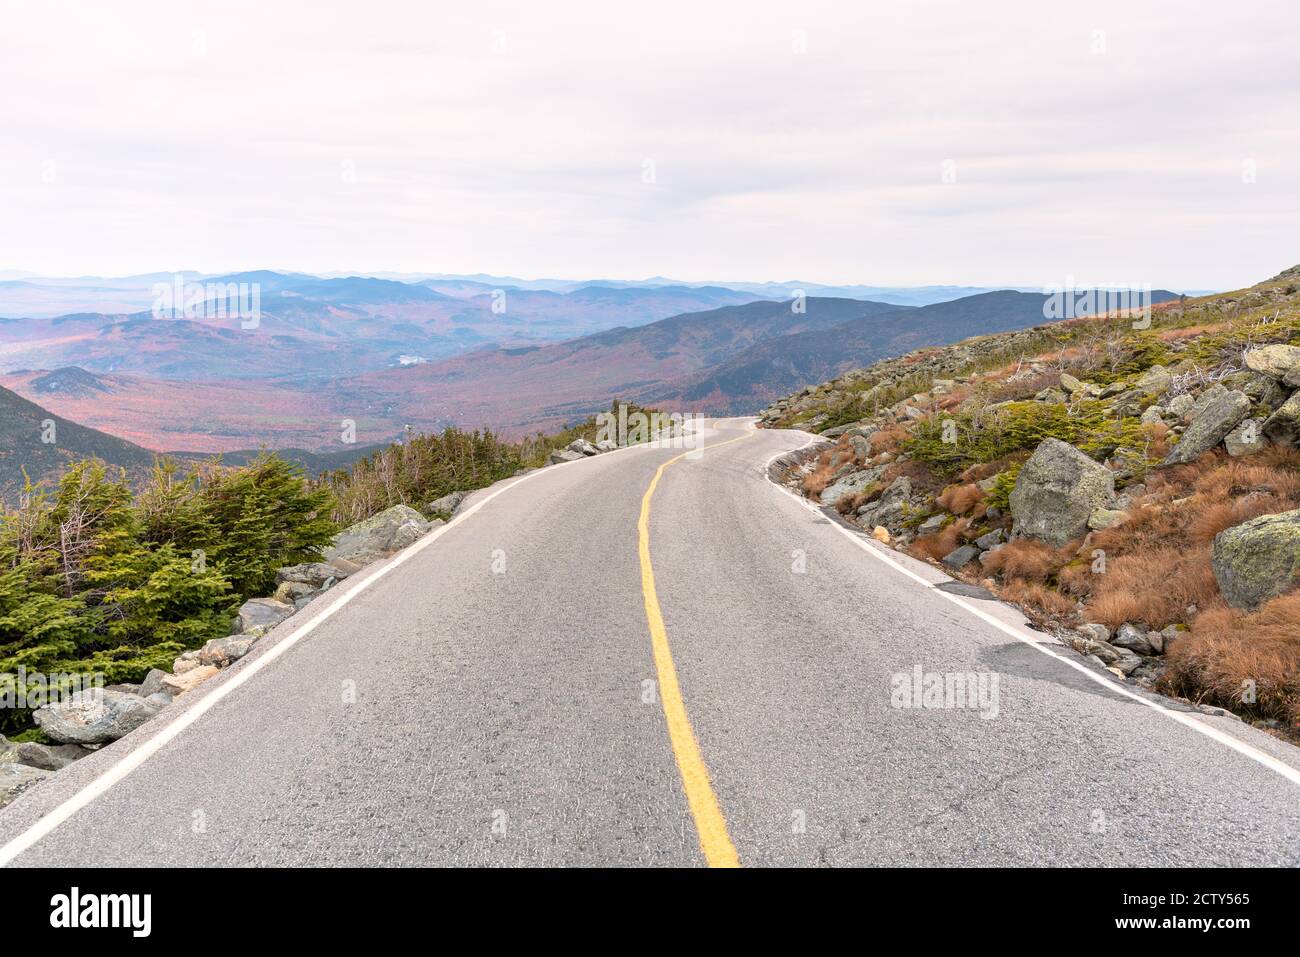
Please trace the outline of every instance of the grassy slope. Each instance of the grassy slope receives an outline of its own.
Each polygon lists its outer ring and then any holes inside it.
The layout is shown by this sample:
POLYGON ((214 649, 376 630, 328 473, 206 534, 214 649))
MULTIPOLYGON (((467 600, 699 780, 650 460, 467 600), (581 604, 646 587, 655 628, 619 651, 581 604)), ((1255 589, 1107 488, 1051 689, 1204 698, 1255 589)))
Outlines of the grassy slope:
MULTIPOLYGON (((1277 447, 1237 460, 1218 448, 1187 467, 1156 467, 1183 429, 1179 421, 1140 422, 1140 411, 1181 392, 1195 397, 1217 380, 1236 388, 1249 379, 1241 360, 1246 349, 1275 342, 1300 344, 1300 267, 1246 290, 1157 307, 1148 330, 1135 330, 1127 317, 1075 320, 916 352, 857 370, 779 401, 763 413, 763 424, 822 432, 857 426, 806 464, 796 481, 813 498, 837 477, 863 465, 889 465, 877 483, 836 504, 846 516, 872 504, 897 476, 908 476, 914 491, 903 516, 890 530, 895 544, 934 561, 977 536, 1010 528, 1007 500, 1019 465, 1047 435, 1070 442, 1115 470, 1124 520, 1057 550, 1032 538, 1013 541, 957 573, 988 585, 1070 638, 1083 622, 1116 627, 1126 622, 1179 630, 1165 657, 1147 659, 1133 677, 1160 690, 1228 707, 1266 725, 1296 732, 1300 718, 1300 592, 1291 591, 1248 615, 1226 607, 1209 566, 1210 542, 1219 531, 1253 516, 1300 508, 1300 451, 1277 447), (1162 399, 1131 388, 1144 372, 1158 364, 1170 370, 1173 384, 1162 399), (1103 397, 1068 396, 1059 390, 1063 372, 1103 389, 1103 397), (943 442, 943 421, 956 421, 958 442, 943 442), (1254 680, 1258 695, 1254 703, 1242 701, 1243 681, 1254 680), (1103 575, 1094 572, 1092 557, 1101 548, 1109 559, 1103 575)), ((1267 414, 1259 401, 1251 414, 1267 414)))

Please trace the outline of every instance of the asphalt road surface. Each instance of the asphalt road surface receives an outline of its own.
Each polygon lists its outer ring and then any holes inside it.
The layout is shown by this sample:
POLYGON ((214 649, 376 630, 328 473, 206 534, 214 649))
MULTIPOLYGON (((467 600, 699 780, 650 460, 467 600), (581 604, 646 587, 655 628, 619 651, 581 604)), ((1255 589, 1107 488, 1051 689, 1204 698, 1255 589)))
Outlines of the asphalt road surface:
POLYGON ((1300 777, 1297 750, 1235 721, 1134 692, 1028 628, 1013 608, 936 589, 946 577, 851 532, 766 479, 766 463, 810 440, 801 432, 754 430, 747 420, 722 420, 706 429, 704 454, 679 458, 682 449, 633 448, 539 471, 475 494, 450 526, 332 591, 260 642, 253 653, 123 740, 52 777, 0 813, 0 862, 18 865, 942 865, 1300 865, 1300 777), (919 670, 922 688, 967 680, 968 700, 906 696, 919 670))

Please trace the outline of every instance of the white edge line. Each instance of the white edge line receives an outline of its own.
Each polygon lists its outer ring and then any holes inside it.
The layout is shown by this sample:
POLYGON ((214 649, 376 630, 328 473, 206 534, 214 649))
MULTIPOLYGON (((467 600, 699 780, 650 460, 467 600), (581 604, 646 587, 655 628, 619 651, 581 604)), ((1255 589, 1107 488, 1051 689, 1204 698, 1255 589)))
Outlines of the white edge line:
MULTIPOLYGON (((957 605, 1006 634, 1063 664, 1072 668, 1106 689, 1126 697, 1208 737, 1275 772, 1293 784, 1300 786, 1300 770, 1274 757, 1246 742, 1209 724, 1201 717, 1170 709, 1159 702, 1136 693, 1116 681, 1103 676, 1081 662, 1057 653, 1045 642, 1033 640, 959 596, 939 589, 892 557, 883 545, 877 546, 840 523, 832 521, 832 526, 865 552, 916 582, 940 597, 957 605)), ((821 515, 821 509, 802 496, 798 496, 773 481, 773 486, 816 514, 821 515)), ((796 449, 775 454, 762 467, 767 476, 771 465, 777 459, 808 447, 822 438, 815 435, 808 442, 796 449)))
POLYGON ((658 448, 653 442, 645 442, 578 460, 541 467, 496 490, 392 557, 371 574, 364 576, 358 587, 347 589, 330 603, 218 686, 211 689, 179 715, 72 796, 37 820, 24 831, 0 848, 0 867, 6 866, 130 774, 214 706, 295 645, 371 585, 429 546, 446 532, 466 520, 498 496, 539 475, 552 474, 555 469, 631 450, 658 448))

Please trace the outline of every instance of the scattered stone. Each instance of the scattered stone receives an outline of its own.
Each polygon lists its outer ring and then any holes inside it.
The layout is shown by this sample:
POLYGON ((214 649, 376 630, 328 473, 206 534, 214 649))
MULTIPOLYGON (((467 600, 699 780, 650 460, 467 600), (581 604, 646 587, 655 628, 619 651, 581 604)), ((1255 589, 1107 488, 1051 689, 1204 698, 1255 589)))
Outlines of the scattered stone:
POLYGON ((618 443, 612 439, 607 438, 596 442, 595 446, 598 451, 602 453, 613 451, 619 448, 618 443))
POLYGON ((309 563, 279 568, 276 573, 276 582, 281 585, 289 583, 305 585, 313 589, 327 587, 327 583, 345 578, 359 567, 339 558, 332 562, 309 563), (345 564, 349 567, 338 567, 345 564))
POLYGON ((1300 390, 1293 394, 1266 419, 1263 430, 1265 435, 1276 444, 1288 447, 1295 447, 1300 444, 1300 390))
POLYGON ((1163 417, 1158 406, 1152 405, 1143 412, 1140 417, 1140 422, 1145 425, 1163 424, 1163 417))
POLYGON ((884 544, 889 544, 891 540, 889 531, 883 526, 878 525, 873 528, 871 535, 874 539, 884 544))
POLYGON ((150 669, 140 687, 139 695, 146 698, 162 690, 162 680, 167 677, 167 673, 159 669, 150 669))
POLYGON ((1093 511, 1088 518, 1088 528, 1094 530, 1100 530, 1112 527, 1124 521, 1127 517, 1127 511, 1117 509, 1100 508, 1093 511))
POLYGON ((1253 349, 1245 354, 1244 361, 1247 368, 1281 381, 1286 385, 1292 388, 1300 387, 1300 347, 1281 344, 1273 344, 1253 349))
POLYGON ((396 505, 348 528, 335 537, 333 545, 323 554, 327 562, 342 558, 363 565, 409 546, 430 530, 431 526, 420 513, 406 505, 396 505))
POLYGON ((1154 365, 1139 377, 1134 383, 1134 388, 1143 393, 1151 395, 1162 395, 1167 392, 1172 384, 1172 375, 1163 365, 1154 365))
POLYGON ((273 596, 276 601, 292 605, 299 599, 320 590, 319 588, 306 583, 291 581, 287 581, 278 585, 273 596))
POLYGON ((1087 623, 1080 626, 1078 630, 1092 640, 1100 642, 1109 642, 1112 635, 1112 631, 1107 625, 1099 623, 1087 623))
POLYGON ((34 742, 24 742, 16 745, 15 751, 17 763, 48 771, 56 771, 93 752, 77 744, 67 744, 51 746, 34 742))
POLYGON ((1202 405, 1178 443, 1165 458, 1162 464, 1167 465, 1188 463, 1220 443, 1249 414, 1250 401, 1242 392, 1225 390, 1217 386, 1221 391, 1202 405))
POLYGON ((425 514, 444 514, 452 517, 467 496, 466 492, 457 490, 447 494, 430 502, 425 509, 425 514))
POLYGON ((1239 457, 1250 455, 1264 450, 1269 444, 1268 440, 1263 431, 1264 420, 1259 418, 1248 418, 1231 431, 1224 439, 1224 446, 1230 456, 1239 457))
MULTIPOLYGON (((51 738, 58 742, 88 745, 102 744, 121 738, 156 714, 160 708, 137 695, 103 690, 93 690, 74 694, 69 699, 45 705, 34 712, 33 717, 37 725, 51 738)), ((170 676, 165 681, 176 680, 170 676)))
POLYGON ((1295 587, 1300 570, 1300 509, 1260 516, 1220 532, 1214 539, 1211 557, 1212 567, 1221 592, 1230 605, 1240 609, 1253 610, 1266 601, 1295 587))
POLYGON ((901 525, 905 509, 912 493, 911 481, 905 476, 900 476, 894 480, 877 501, 868 505, 859 513, 861 524, 879 524, 888 527, 901 525))
POLYGON ((981 550, 974 545, 969 544, 958 547, 942 558, 942 563, 952 569, 960 569, 978 557, 981 550))
POLYGON ((858 494, 880 478, 887 466, 882 465, 871 468, 852 471, 825 488, 819 497, 822 505, 834 507, 842 498, 858 494))
POLYGON ((51 775, 51 771, 16 763, 0 764, 0 808, 6 807, 23 793, 51 775))
POLYGON ((576 452, 584 456, 596 456, 600 451, 596 446, 586 439, 580 438, 570 443, 566 448, 571 451, 576 452))
POLYGON ((1195 398, 1185 393, 1174 397, 1167 402, 1165 407, 1171 417, 1184 422, 1188 422, 1196 405, 1195 398))
POLYGON ((197 651, 190 651, 184 653, 175 660, 173 664, 173 674, 179 675, 198 667, 200 664, 197 651))
POLYGON ((1111 644, 1117 647, 1126 649, 1139 655, 1149 655, 1154 654, 1155 650, 1148 639, 1147 629, 1141 626, 1125 623, 1120 626, 1115 635, 1111 640, 1111 644))
POLYGON ((1109 506, 1115 498, 1113 473, 1070 445, 1055 438, 1045 439, 1022 467, 1010 497, 1010 508, 1013 518, 1013 534, 1036 537, 1058 546, 1087 533, 1089 518, 1096 509, 1109 506))
POLYGON ((942 529, 946 521, 946 515, 941 512, 928 517, 918 528, 918 533, 924 535, 936 533, 942 529))
POLYGON ((1005 540, 1005 530, 998 528, 976 538, 973 544, 981 551, 990 549, 1004 542, 1005 540))
POLYGON ((208 665, 223 668, 246 655, 257 639, 240 635, 209 640, 199 652, 199 662, 203 665, 208 665))
POLYGON ((566 449, 551 451, 547 458, 547 464, 552 465, 581 460, 586 457, 581 453, 566 449))
POLYGON ((202 665, 179 675, 169 676, 163 680, 164 690, 174 696, 178 697, 219 673, 219 669, 211 665, 202 665))
POLYGON ((232 634, 238 634, 246 632, 253 628, 260 627, 270 629, 293 614, 294 610, 293 606, 285 602, 267 598, 255 598, 247 601, 240 607, 232 634))

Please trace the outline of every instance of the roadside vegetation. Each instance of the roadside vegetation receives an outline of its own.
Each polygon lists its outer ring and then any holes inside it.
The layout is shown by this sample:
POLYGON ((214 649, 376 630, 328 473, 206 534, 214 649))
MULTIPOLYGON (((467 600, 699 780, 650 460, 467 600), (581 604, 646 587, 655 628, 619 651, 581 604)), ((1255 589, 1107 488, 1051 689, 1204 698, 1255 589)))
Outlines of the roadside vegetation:
POLYGON ((913 353, 873 365, 780 400, 762 414, 763 425, 804 428, 831 438, 789 474, 789 482, 881 540, 992 590, 1119 676, 1197 702, 1227 708, 1271 730, 1300 737, 1300 350, 1300 266, 1247 290, 1156 306, 1148 323, 1126 314, 1074 319, 913 353))

